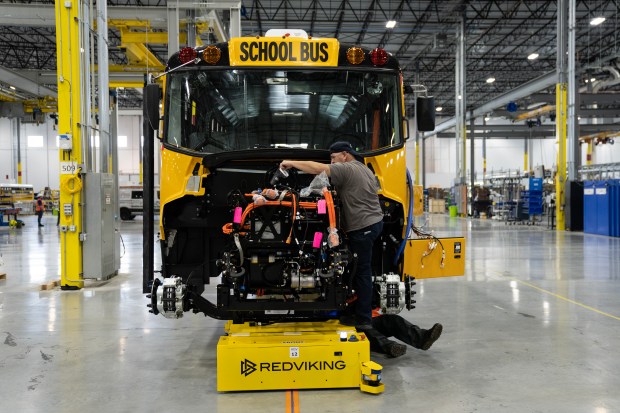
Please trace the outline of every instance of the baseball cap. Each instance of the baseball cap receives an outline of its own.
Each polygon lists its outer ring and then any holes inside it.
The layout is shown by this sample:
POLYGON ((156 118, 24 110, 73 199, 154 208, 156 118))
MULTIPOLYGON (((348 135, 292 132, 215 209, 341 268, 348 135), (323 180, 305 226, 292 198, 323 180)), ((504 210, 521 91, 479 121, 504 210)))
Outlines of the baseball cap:
POLYGON ((344 152, 348 152, 358 159, 363 157, 359 154, 359 153, 355 151, 353 147, 349 142, 345 141, 340 141, 333 143, 329 148, 330 154, 333 153, 344 152))

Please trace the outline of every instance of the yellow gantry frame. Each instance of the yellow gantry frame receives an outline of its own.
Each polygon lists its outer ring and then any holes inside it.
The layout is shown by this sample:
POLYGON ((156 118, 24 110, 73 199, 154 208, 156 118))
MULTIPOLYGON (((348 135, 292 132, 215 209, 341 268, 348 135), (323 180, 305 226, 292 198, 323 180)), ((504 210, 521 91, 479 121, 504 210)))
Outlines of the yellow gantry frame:
MULTIPOLYGON (((115 27, 120 31, 121 43, 120 47, 124 49, 130 62, 130 66, 109 65, 110 72, 125 72, 135 70, 143 71, 147 69, 154 71, 164 71, 164 65, 157 58, 147 47, 146 44, 168 44, 168 32, 153 32, 149 21, 109 19, 108 22, 108 27, 115 27)), ((208 28, 208 24, 202 23, 196 25, 198 33, 205 32, 208 28)), ((179 35, 179 43, 186 43, 187 33, 181 32, 179 35)), ((203 45, 200 37, 196 35, 196 46, 203 45)))
POLYGON ((555 182, 556 188, 556 217, 557 223, 556 227, 559 232, 565 230, 565 216, 564 212, 565 200, 566 164, 567 128, 567 83, 558 83, 556 86, 556 134, 558 141, 558 157, 557 162, 558 168, 555 182))
POLYGON ((520 114, 514 118, 513 122, 534 118, 540 116, 544 114, 547 114, 555 111, 556 106, 552 105, 546 105, 542 107, 537 109, 536 109, 523 113, 520 114))
MULTIPOLYGON (((81 87, 81 48, 79 35, 80 13, 80 3, 74 0, 55 2, 56 21, 57 63, 58 87, 58 130, 60 134, 71 134, 73 145, 72 151, 59 151, 60 162, 73 162, 78 165, 82 164, 81 135, 80 126, 82 122, 81 115, 81 106, 89 102, 82 102, 81 87)), ((60 173, 60 226, 72 226, 75 230, 61 233, 60 253, 61 257, 61 287, 68 289, 83 288, 83 247, 79 235, 82 231, 81 222, 81 191, 77 190, 79 186, 79 176, 60 173), (65 204, 70 204, 72 208, 72 215, 65 216, 62 209, 65 204)))
MULTIPOLYGON (((124 49, 130 62, 128 65, 119 65, 109 64, 109 73, 140 73, 156 71, 162 72, 165 67, 148 48, 145 44, 168 44, 168 32, 153 32, 149 21, 108 19, 108 27, 116 27, 121 33, 121 43, 120 47, 124 49)), ((56 98, 49 96, 41 98, 23 101, 24 111, 28 113, 37 108, 44 112, 58 112, 56 98)), ((110 79, 109 84, 110 88, 126 87, 131 88, 141 88, 145 85, 143 80, 118 80, 110 79)), ((203 22, 195 25, 197 33, 204 33, 209 29, 209 25, 203 22)), ((6 94, 0 93, 0 101, 17 101, 16 97, 6 94)), ((69 10, 64 4, 57 4, 56 23, 62 17, 58 15, 58 8, 69 10)), ((181 32, 179 36, 180 43, 186 43, 187 33, 181 32)), ((196 36, 196 47, 203 44, 199 36, 196 36)), ((59 53, 58 62, 62 59, 59 53)), ((93 70, 97 71, 96 65, 93 70)))

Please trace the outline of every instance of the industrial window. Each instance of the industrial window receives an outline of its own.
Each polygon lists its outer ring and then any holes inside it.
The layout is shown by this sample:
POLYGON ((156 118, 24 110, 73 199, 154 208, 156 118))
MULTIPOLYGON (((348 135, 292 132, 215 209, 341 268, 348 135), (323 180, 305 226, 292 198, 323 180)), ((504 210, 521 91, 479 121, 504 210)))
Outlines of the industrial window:
POLYGON ((29 136, 28 135, 27 140, 28 147, 35 148, 42 148, 44 145, 43 136, 29 136))

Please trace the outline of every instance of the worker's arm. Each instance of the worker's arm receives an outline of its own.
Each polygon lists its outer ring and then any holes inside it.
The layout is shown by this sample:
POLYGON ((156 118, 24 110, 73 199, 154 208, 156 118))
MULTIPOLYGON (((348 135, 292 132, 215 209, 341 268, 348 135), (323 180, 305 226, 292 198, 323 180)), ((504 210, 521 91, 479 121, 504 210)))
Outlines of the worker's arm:
POLYGON ((327 176, 330 176, 330 165, 312 161, 283 160, 280 165, 281 168, 286 169, 295 168, 301 171, 311 174, 317 175, 321 173, 321 172, 325 172, 327 176))

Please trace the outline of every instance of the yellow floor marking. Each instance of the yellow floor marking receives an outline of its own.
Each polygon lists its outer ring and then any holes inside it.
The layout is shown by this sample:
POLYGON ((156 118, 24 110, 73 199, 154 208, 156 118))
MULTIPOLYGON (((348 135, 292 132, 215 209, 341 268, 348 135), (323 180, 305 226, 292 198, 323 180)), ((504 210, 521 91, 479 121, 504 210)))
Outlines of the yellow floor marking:
POLYGON ((568 302, 579 306, 597 313, 611 318, 620 321, 620 317, 604 312, 592 307, 573 300, 563 296, 544 289, 525 281, 520 280, 510 276, 506 276, 500 273, 501 275, 517 282, 555 297, 568 302))
POLYGON ((286 413, 299 413, 299 394, 297 390, 290 390, 286 392, 286 413))

